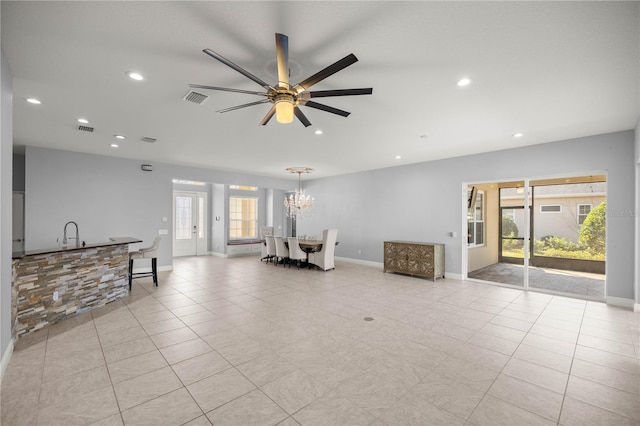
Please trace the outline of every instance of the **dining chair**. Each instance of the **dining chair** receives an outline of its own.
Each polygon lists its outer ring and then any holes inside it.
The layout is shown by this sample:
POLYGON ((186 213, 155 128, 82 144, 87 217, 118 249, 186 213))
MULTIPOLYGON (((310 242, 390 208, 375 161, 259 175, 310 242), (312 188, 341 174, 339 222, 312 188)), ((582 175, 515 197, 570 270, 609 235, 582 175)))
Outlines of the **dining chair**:
MULTIPOLYGON (((298 238, 294 237, 288 237, 288 241, 289 257, 290 260, 296 260, 297 268, 300 269, 301 262, 307 260, 307 253, 300 247, 298 238)), ((290 268, 290 263, 289 266, 290 268)))
POLYGON ((336 229, 325 229, 323 232, 322 246, 321 251, 309 253, 308 258, 308 263, 316 265, 325 271, 332 269, 335 269, 334 256, 338 230, 336 229))
POLYGON ((131 292, 132 286, 132 280, 137 278, 152 277, 156 287, 158 286, 157 269, 157 259, 161 238, 160 236, 156 236, 151 246, 140 249, 129 253, 129 289, 131 292), (151 272, 142 272, 134 273, 133 271, 134 259, 151 259, 151 272))
MULTIPOLYGON (((274 232, 274 227, 272 226, 263 226, 260 231, 261 236, 261 240, 266 240, 266 236, 273 236, 274 232)), ((261 261, 264 260, 268 263, 271 257, 270 257, 266 243, 264 243, 261 248, 261 261)))
POLYGON ((272 261, 276 256, 277 252, 276 251, 276 245, 274 237, 271 235, 266 235, 265 238, 266 246, 265 244, 266 250, 265 252, 266 260, 267 265, 271 259, 272 261))
POLYGON ((284 242, 283 237, 274 237, 275 242, 276 254, 276 260, 275 264, 276 266, 281 259, 283 262, 283 266, 288 262, 289 256, 289 251, 284 242))

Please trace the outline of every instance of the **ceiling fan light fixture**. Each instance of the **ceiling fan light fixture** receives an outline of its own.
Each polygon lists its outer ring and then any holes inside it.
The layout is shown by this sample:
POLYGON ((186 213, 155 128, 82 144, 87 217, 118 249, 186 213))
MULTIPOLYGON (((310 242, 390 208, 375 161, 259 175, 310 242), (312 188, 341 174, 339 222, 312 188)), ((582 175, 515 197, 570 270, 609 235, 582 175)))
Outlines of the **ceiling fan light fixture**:
POLYGON ((294 109, 293 96, 289 94, 278 94, 275 98, 276 118, 279 123, 287 124, 293 122, 294 113, 294 109))
POLYGON ((272 106, 259 124, 264 127, 275 115, 278 122, 286 124, 292 122, 295 116, 305 128, 312 125, 298 106, 304 106, 317 109, 344 117, 350 116, 349 112, 309 100, 315 97, 326 97, 364 95, 372 95, 373 88, 364 88, 309 91, 311 87, 338 72, 358 61, 354 54, 350 54, 328 66, 297 84, 291 85, 289 81, 290 72, 288 36, 276 32, 275 36, 276 46, 276 56, 278 76, 278 84, 273 86, 236 64, 210 49, 203 49, 204 53, 225 65, 261 86, 267 92, 258 92, 239 89, 193 84, 188 84, 192 88, 206 89, 250 94, 265 97, 261 100, 219 110, 218 112, 223 113, 269 102, 272 106))

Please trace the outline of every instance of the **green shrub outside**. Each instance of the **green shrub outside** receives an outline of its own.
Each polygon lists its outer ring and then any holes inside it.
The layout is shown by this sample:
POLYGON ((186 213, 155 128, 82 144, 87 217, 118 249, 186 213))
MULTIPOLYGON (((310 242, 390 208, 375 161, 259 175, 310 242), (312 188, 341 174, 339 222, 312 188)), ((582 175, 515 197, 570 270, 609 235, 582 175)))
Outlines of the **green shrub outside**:
MULTIPOLYGON (((585 219, 579 230, 580 235, 578 244, 565 238, 551 235, 534 240, 534 254, 538 256, 605 261, 606 232, 606 201, 604 201, 593 209, 585 219)), ((522 240, 502 239, 503 256, 523 258, 522 240)), ((518 236, 518 227, 511 218, 503 215, 502 220, 503 237, 514 238, 518 236)))

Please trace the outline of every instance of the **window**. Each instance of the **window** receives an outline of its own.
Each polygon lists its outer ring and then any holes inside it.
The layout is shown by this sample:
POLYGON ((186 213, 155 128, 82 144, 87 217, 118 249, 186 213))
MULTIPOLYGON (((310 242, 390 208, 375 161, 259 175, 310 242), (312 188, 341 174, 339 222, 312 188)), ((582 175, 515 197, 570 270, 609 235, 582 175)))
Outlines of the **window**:
POLYGON ((189 196, 175 196, 175 208, 176 212, 175 221, 175 239, 179 240, 184 239, 191 239, 192 234, 192 198, 189 196))
POLYGON ((231 196, 229 199, 229 240, 258 240, 257 232, 258 226, 258 198, 241 197, 231 196))
POLYGON ((484 191, 478 191, 475 202, 475 204, 468 212, 468 246, 480 246, 484 244, 484 191))
POLYGON ((239 190, 250 191, 258 191, 258 187, 253 186, 239 185, 229 185, 229 189, 239 190))
POLYGON ((560 205, 540 205, 540 213, 561 213, 562 211, 562 206, 560 205))
POLYGON ((202 196, 198 197, 198 238, 204 238, 205 228, 204 218, 205 214, 204 202, 205 200, 202 196))
POLYGON ((591 212, 592 206, 591 204, 578 204, 577 207, 577 213, 578 225, 581 225, 589 214, 591 212))
POLYGON ((515 222, 516 218, 515 211, 515 209, 503 209, 502 212, 503 217, 508 217, 513 221, 515 222))

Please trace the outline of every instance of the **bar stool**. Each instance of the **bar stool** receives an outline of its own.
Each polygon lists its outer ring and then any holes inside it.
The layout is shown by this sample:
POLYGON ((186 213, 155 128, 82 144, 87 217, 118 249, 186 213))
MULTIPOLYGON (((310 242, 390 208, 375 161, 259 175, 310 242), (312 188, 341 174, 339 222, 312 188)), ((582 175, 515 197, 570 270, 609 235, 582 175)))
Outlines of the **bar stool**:
POLYGON ((129 289, 131 292, 132 286, 132 280, 136 278, 153 277, 153 281, 156 287, 158 286, 157 275, 157 259, 161 237, 157 236, 150 247, 142 248, 137 251, 129 252, 129 289), (133 273, 133 264, 135 259, 151 259, 152 272, 147 272, 133 273))

